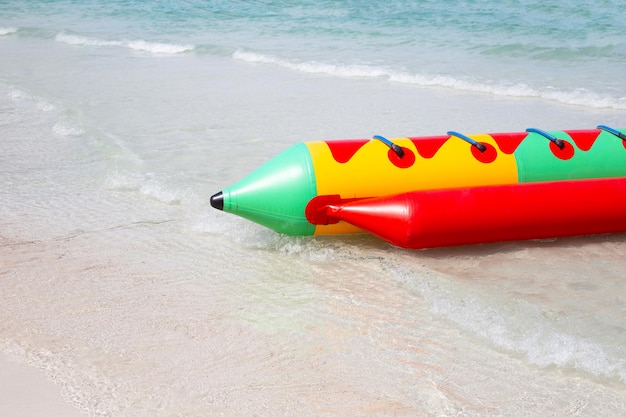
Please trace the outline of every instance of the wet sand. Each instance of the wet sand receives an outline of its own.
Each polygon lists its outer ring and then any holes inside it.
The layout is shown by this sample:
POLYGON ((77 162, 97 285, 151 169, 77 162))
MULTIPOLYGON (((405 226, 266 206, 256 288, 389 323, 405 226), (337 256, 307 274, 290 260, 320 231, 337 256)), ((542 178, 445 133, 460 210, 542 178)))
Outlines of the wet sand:
POLYGON ((58 386, 48 380, 42 372, 32 367, 18 363, 4 355, 0 355, 0 414, 4 417, 76 417, 81 416, 80 412, 65 401, 62 397, 58 386))

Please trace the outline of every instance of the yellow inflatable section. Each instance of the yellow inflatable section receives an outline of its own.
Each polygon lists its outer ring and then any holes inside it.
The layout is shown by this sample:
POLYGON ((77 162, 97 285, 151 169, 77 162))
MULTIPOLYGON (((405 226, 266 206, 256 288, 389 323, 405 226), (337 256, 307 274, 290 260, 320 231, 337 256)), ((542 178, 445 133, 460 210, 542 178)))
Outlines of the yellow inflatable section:
MULTIPOLYGON (((390 195, 411 190, 426 190, 502 184, 516 184, 518 180, 518 171, 514 155, 501 154, 492 160, 483 161, 469 156, 474 146, 462 140, 452 138, 433 137, 432 146, 436 148, 436 157, 423 157, 411 138, 392 138, 392 142, 400 146, 404 152, 403 158, 397 157, 389 147, 379 140, 368 140, 361 143, 353 141, 307 142, 314 170, 318 195, 339 194, 343 199, 372 197, 382 195, 390 195)), ((328 225, 317 225, 315 231, 315 235, 324 234, 352 233, 358 230, 345 223, 328 225)), ((476 141, 486 144, 494 152, 497 145, 489 134, 471 135, 476 141)), ((424 144, 424 139, 420 137, 420 142, 424 144)))

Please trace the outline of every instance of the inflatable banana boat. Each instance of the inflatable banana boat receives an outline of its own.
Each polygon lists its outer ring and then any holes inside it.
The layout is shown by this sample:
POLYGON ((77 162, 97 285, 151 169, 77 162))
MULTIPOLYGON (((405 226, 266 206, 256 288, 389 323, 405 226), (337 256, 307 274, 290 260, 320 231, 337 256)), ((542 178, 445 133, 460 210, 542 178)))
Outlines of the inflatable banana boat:
POLYGON ((547 131, 531 128, 523 132, 464 135, 453 131, 441 136, 393 138, 375 136, 371 139, 334 140, 300 143, 290 147, 237 183, 213 195, 210 202, 213 207, 245 218, 287 235, 313 235, 369 232, 397 246, 414 249, 501 241, 626 232, 626 130, 600 125, 596 129, 582 130, 547 131))

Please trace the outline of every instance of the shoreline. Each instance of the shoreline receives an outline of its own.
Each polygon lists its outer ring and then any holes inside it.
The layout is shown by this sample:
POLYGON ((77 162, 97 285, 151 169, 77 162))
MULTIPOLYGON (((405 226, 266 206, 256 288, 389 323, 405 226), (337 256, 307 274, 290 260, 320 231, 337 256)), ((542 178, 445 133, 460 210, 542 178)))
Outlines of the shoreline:
POLYGON ((14 36, 0 41, 0 50, 15 58, 5 65, 0 90, 0 117, 5 133, 1 191, 7 196, 0 225, 3 306, 0 310, 0 417, 32 417, 217 415, 449 415, 626 415, 625 386, 613 376, 620 368, 623 329, 621 303, 624 236, 413 251, 400 250, 372 239, 354 238, 313 239, 287 238, 242 219, 217 212, 208 205, 211 194, 234 183, 294 143, 327 139, 442 135, 450 129, 465 133, 522 131, 529 126, 544 129, 587 129, 603 123, 621 129, 626 123, 624 110, 596 109, 525 97, 512 97, 398 83, 381 78, 342 78, 205 53, 157 56, 128 49, 67 44, 14 36))
POLYGON ((39 417, 43 416, 52 417, 78 417, 83 416, 78 410, 63 400, 59 387, 45 377, 41 371, 27 365, 16 362, 4 353, 0 353, 0 404, 3 404, 0 408, 3 417, 39 417))

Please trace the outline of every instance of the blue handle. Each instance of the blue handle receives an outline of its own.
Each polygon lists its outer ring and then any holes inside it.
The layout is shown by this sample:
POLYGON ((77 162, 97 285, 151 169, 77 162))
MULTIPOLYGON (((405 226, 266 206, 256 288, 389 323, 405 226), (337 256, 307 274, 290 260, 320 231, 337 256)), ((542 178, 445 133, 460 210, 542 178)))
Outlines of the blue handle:
POLYGON ((608 132, 616 136, 625 141, 626 141, 626 135, 616 129, 609 127, 605 125, 598 125, 597 128, 608 132))
POLYGON ((395 152, 400 159, 404 156, 404 150, 398 145, 394 143, 388 139, 380 135, 374 135, 373 138, 379 140, 385 144, 395 152))
POLYGON ((526 132, 531 133, 535 133, 540 135, 546 138, 557 145, 560 149, 563 149, 565 145, 564 144, 563 140, 559 139, 545 131, 539 129, 533 128, 528 128, 527 127, 526 132))
POLYGON ((471 138, 465 135, 458 132, 452 131, 448 131, 447 133, 448 135, 457 137, 469 143, 473 146, 474 146, 481 151, 479 152, 486 152, 484 151, 488 148, 482 143, 478 142, 471 138))

